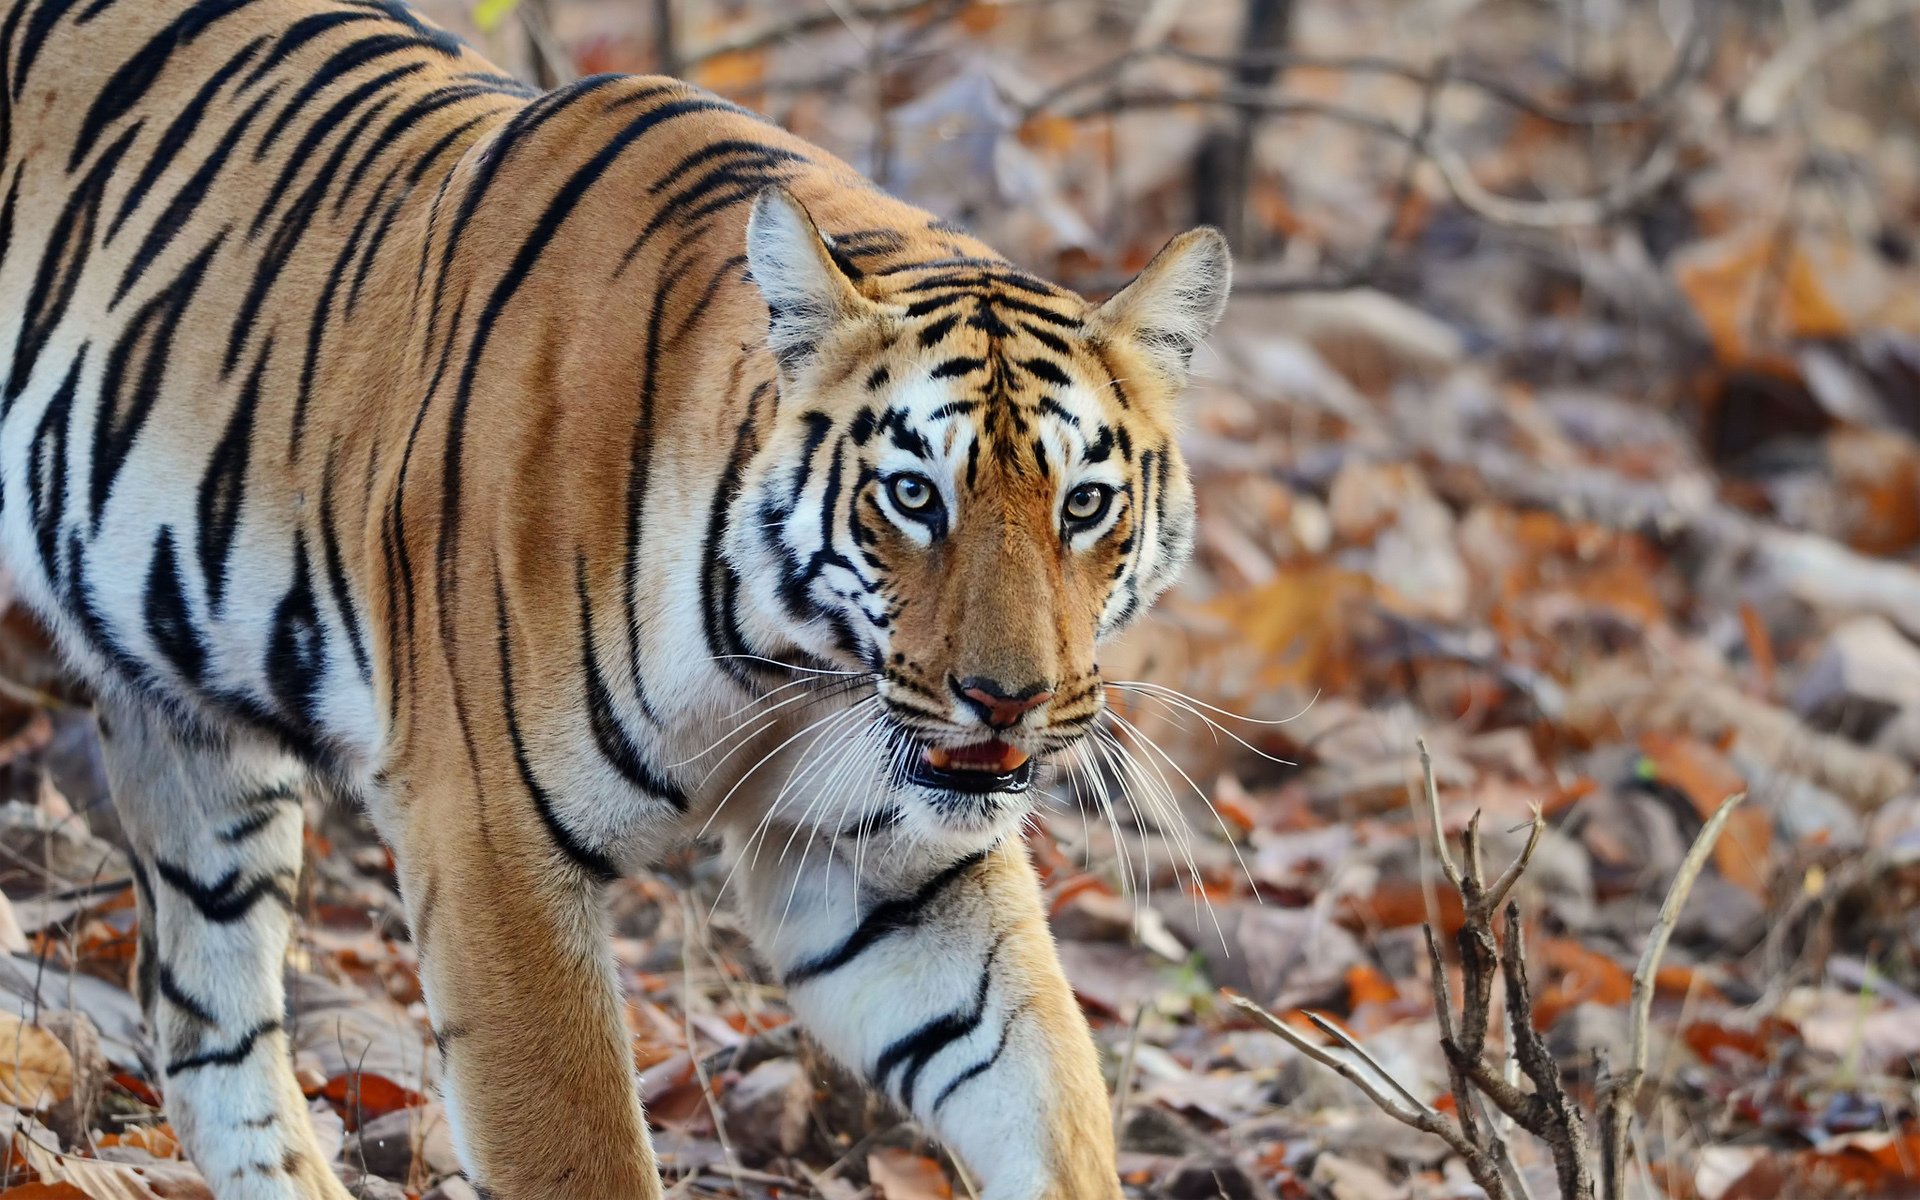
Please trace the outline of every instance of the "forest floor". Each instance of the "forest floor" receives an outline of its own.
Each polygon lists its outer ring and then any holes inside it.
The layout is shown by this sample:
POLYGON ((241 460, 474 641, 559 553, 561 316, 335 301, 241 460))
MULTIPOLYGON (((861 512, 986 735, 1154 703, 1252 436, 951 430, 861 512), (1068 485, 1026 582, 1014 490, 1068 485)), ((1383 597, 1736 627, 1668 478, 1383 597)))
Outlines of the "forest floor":
MULTIPOLYGON (((1913 22, 1870 2, 1727 16, 1704 35, 1660 5, 1623 4, 1585 25, 1520 0, 1420 7, 1301 0, 1278 81, 1206 60, 1240 46, 1236 5, 1058 3, 871 5, 865 32, 818 22, 755 40, 780 6, 744 4, 685 30, 689 73, 837 149, 911 199, 971 221, 1017 259, 1093 291, 1114 285, 1194 212, 1210 146, 1251 138, 1241 228, 1244 285, 1197 370, 1185 447, 1200 490, 1200 547, 1189 577, 1102 663, 1110 675, 1178 690, 1115 690, 1118 760, 1059 767, 1030 835, 1066 968, 1107 1059, 1129 1193, 1192 1200, 1407 1200, 1483 1194, 1445 1142, 1404 1126, 1224 998, 1231 991, 1281 1015, 1311 1010, 1355 1040, 1411 1098, 1456 1113, 1423 924, 1451 943, 1466 910, 1439 875, 1415 742, 1430 747, 1443 827, 1456 839, 1476 812, 1496 868, 1517 853, 1536 809, 1546 829, 1515 894, 1532 981, 1529 1017, 1581 1105, 1630 1039, 1632 976, 1683 855, 1726 797, 1744 793, 1679 917, 1656 977, 1628 1194, 1730 1200, 1920 1194, 1920 268, 1920 94, 1913 22), (1216 98, 1238 88, 1298 104, 1243 129, 1216 98), (1411 75, 1355 66, 1362 56, 1412 63, 1411 75)), ((15 1100, 11 1197, 205 1197, 164 1122, 148 1038, 128 988, 136 918, 88 713, 64 697, 24 613, 8 609, 0 634, 0 1014, 17 1047, 0 1098, 15 1100)), ((912 1200, 968 1194, 966 1182, 917 1127, 840 1075, 802 1040, 724 903, 713 861, 696 847, 610 891, 614 943, 655 1143, 675 1194, 912 1200)), ((322 1133, 363 1195, 468 1199, 434 1088, 434 1055, 389 855, 356 816, 315 803, 290 982, 296 1065, 322 1133)), ((634 4, 558 0, 537 9, 550 70, 652 70, 660 59, 634 4)), ((519 45, 510 5, 427 5, 510 57, 519 45)), ((1553 1159, 1522 1136, 1513 1151, 1532 1197, 1556 1195, 1553 1159)))

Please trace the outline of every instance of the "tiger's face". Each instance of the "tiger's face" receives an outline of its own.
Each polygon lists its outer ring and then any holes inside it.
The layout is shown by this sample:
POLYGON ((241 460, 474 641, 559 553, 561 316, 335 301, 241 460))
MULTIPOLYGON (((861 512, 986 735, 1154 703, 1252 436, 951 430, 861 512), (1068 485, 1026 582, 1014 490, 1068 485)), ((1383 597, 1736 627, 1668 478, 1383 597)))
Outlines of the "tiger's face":
POLYGON ((992 259, 948 259, 857 279, 792 197, 776 189, 759 198, 748 231, 750 269, 770 308, 769 344, 781 368, 777 416, 734 501, 728 555, 747 595, 752 641, 794 647, 870 686, 866 752, 886 794, 872 803, 925 837, 992 834, 1027 811, 1036 761, 1087 736, 1105 709, 1096 646, 1131 621, 1171 583, 1190 552, 1194 499, 1176 441, 1176 403, 1189 356, 1222 311, 1231 270, 1223 238, 1208 228, 1177 237, 1126 290, 1098 307, 992 259))

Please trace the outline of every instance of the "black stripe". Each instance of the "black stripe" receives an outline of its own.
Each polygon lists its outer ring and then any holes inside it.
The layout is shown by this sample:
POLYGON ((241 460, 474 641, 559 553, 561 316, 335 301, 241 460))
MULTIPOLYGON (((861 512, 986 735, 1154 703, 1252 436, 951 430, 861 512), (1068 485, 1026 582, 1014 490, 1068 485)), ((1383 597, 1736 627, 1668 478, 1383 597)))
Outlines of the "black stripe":
POLYGON ((281 1030, 283 1024, 278 1020, 268 1020, 250 1030, 232 1048, 221 1051, 205 1052, 169 1062, 164 1071, 170 1076, 209 1066, 236 1066, 250 1056, 259 1040, 281 1030))
POLYGON ((628 475, 625 499, 624 556, 622 598, 629 678, 643 715, 656 724, 661 722, 648 697, 640 670, 640 632, 642 625, 638 592, 639 566, 644 534, 644 511, 651 475, 654 406, 661 344, 660 334, 671 293, 697 260, 691 255, 675 264, 675 257, 697 240, 690 232, 675 246, 653 295, 644 349, 642 374, 629 451, 628 475))
POLYGON ((123 199, 117 213, 108 228, 105 240, 109 243, 196 132, 214 97, 257 52, 267 39, 263 34, 236 53, 205 83, 169 125, 157 143, 147 155, 138 177, 123 199))
POLYGON ((1040 380, 1058 386, 1070 386, 1072 381, 1070 377, 1058 364, 1044 358, 1030 358, 1021 361, 1019 365, 1040 380))
POLYGON ((109 305, 110 310, 120 303, 152 263, 187 225, 205 198, 212 182, 224 167, 240 139, 275 93, 270 92, 251 105, 227 131, 213 150, 174 195, 154 223, 129 261, 109 305))
POLYGON ((109 148, 70 195, 47 240, 27 303, 3 400, 9 404, 24 392, 38 359, 70 303, 93 246, 95 232, 106 186, 140 129, 138 123, 109 148))
POLYGON ((237 844, 247 840, 272 824, 279 814, 275 806, 263 806, 241 818, 219 831, 218 836, 221 841, 228 844, 237 844))
POLYGON ((993 1051, 987 1056, 959 1073, 943 1088, 930 1107, 929 1112, 936 1113, 961 1085, 985 1073, 996 1064, 1006 1047, 1013 1022, 1011 1015, 1002 1026, 1001 1034, 993 1051))
POLYGON ((337 445, 331 448, 323 472, 320 502, 320 529, 324 570, 330 598, 348 635, 349 648, 362 681, 371 682, 372 674, 357 607, 349 585, 337 532, 334 509, 337 445))
POLYGON ((156 981, 159 994, 188 1016, 205 1025, 217 1025, 217 1020, 207 1004, 187 992, 166 963, 158 964, 156 981))
POLYGON ((582 665, 586 678, 589 724, 596 745, 602 754, 630 784, 649 794, 666 800, 678 811, 685 812, 689 801, 679 785, 646 760, 642 751, 634 743, 620 719, 610 690, 600 669, 596 645, 584 554, 576 557, 576 588, 580 608, 582 665))
POLYGON ((380 14, 363 10, 355 10, 324 13, 306 17, 296 21, 281 33, 272 50, 240 87, 243 92, 255 86, 289 57, 326 33, 345 24, 379 20, 380 14))
POLYGON ((23 161, 15 164, 4 200, 0 202, 0 267, 4 267, 11 248, 15 229, 17 204, 25 165, 23 161))
MULTIPOLYGON (((497 175, 522 140, 531 137, 543 125, 607 85, 624 77, 598 74, 548 93, 520 110, 495 134, 476 164, 473 175, 448 228, 441 250, 430 303, 426 346, 430 346, 439 325, 444 289, 450 274, 451 263, 469 223, 497 175)), ((422 273, 428 247, 423 243, 422 273)))
POLYGON ((759 444, 756 422, 760 401, 774 386, 768 379, 757 384, 747 400, 747 415, 736 428, 733 448, 718 480, 710 506, 702 553, 701 594, 703 627, 710 655, 738 683, 751 688, 755 676, 749 663, 740 656, 751 653, 737 619, 740 577, 722 553, 732 505, 740 492, 740 476, 759 444))
POLYGON ((327 666, 326 638, 313 590, 305 535, 295 532, 293 578, 272 619, 263 670, 275 702, 293 726, 310 737, 318 722, 316 711, 327 666))
POLYGON ((895 1068, 904 1067, 898 1090, 900 1103, 911 1112, 919 1076, 935 1056, 948 1046, 972 1034, 982 1021, 992 982, 992 968, 1006 937, 1003 933, 995 941, 982 964, 975 992, 969 1007, 948 1012, 932 1019, 887 1046, 876 1061, 871 1076, 884 1091, 895 1068))
POLYGON ((988 856, 987 848, 956 861, 910 895, 882 902, 869 911, 854 930, 835 948, 804 960, 785 974, 784 983, 790 989, 838 970, 855 960, 869 948, 892 933, 909 929, 918 924, 927 909, 957 881, 966 876, 988 856))
POLYGON ((14 101, 19 100, 32 67, 53 27, 73 6, 78 0, 43 0, 27 22, 25 32, 21 40, 19 57, 11 75, 11 96, 14 101))
POLYGON ((269 875, 258 876, 242 885, 242 871, 236 867, 212 884, 202 883, 183 868, 156 857, 153 864, 160 878, 190 901, 203 918, 217 924, 232 924, 245 918, 262 899, 272 899, 290 913, 294 908, 294 900, 286 884, 277 877, 269 875))
MULTIPOLYGON (((299 175, 310 168, 322 142, 342 129, 343 123, 367 102, 379 97, 379 102, 361 114, 341 140, 343 147, 357 144, 367 125, 395 100, 392 95, 383 95, 391 85, 425 69, 425 63, 410 63, 389 70, 357 86, 315 117, 303 135, 285 157, 283 166, 258 207, 248 230, 248 238, 258 237, 299 175)), ((268 148, 302 94, 292 96, 257 145, 252 159, 261 163, 268 148)), ((339 178, 330 170, 317 172, 310 182, 325 190, 339 178)), ((344 155, 337 147, 328 166, 336 170, 344 161, 344 155)))
MULTIPOLYGON (((349 196, 355 191, 370 169, 401 135, 427 116, 470 99, 500 95, 499 89, 481 83, 437 88, 415 99, 411 104, 397 112, 371 140, 359 159, 348 173, 332 210, 333 217, 339 217, 349 196)), ((489 114, 482 113, 470 118, 465 127, 489 114)), ((435 152, 430 150, 425 157, 432 158, 435 152)))
POLYGON ((603 853, 581 843, 559 819, 549 795, 538 782, 527 754, 518 721, 512 671, 509 622, 503 581, 496 568, 495 585, 498 636, 497 647, 500 664, 502 703, 515 764, 524 785, 549 836, 567 859, 598 883, 610 883, 621 875, 617 865, 603 853))
POLYGON ((160 31, 119 67, 101 88, 87 114, 70 153, 66 168, 69 174, 77 170, 110 124, 135 109, 145 98, 176 49, 192 42, 213 23, 252 4, 255 0, 199 0, 160 31))
POLYGON ((100 392, 91 462, 90 513, 94 533, 98 533, 109 494, 156 402, 163 393, 165 373, 176 346, 177 331, 213 257, 225 241, 228 231, 222 228, 165 288, 151 299, 132 317, 108 358, 100 392))
POLYGON ((963 377, 987 365, 984 359, 970 357, 957 357, 946 360, 934 367, 929 376, 934 379, 957 377, 963 377))
POLYGON ((348 317, 354 313, 363 287, 378 253, 401 210, 427 170, 444 153, 477 125, 497 115, 497 109, 474 115, 445 133, 416 160, 407 175, 405 186, 388 204, 368 241, 355 272, 345 306, 348 317))
POLYGON ((1053 352, 1063 355, 1070 355, 1070 347, 1066 340, 1049 331, 1029 322, 1023 321, 1018 324, 1028 335, 1053 352))
POLYGON ((942 339, 959 321, 959 314, 949 313, 921 329, 917 338, 919 345, 924 348, 931 347, 942 339))
POLYGON ((30 511, 43 570, 54 591, 59 591, 62 574, 58 564, 59 534, 66 509, 68 478, 68 437, 70 413, 89 348, 83 344, 61 386, 47 406, 33 436, 29 452, 29 479, 30 511))
MULTIPOLYGON (((305 82, 289 99, 262 137, 254 152, 254 161, 261 162, 296 115, 311 114, 310 103, 316 96, 343 76, 370 63, 399 54, 417 54, 424 51, 438 52, 442 57, 458 57, 461 51, 460 43, 449 34, 439 33, 434 35, 384 34, 357 40, 336 51, 310 74, 301 72, 305 82)), ((356 90, 356 95, 383 87, 394 79, 426 70, 426 61, 414 61, 386 73, 356 90)), ((317 118, 307 140, 312 142, 316 132, 324 136, 329 117, 358 105, 357 99, 350 105, 336 104, 327 116, 317 118)))
POLYGON ((186 599, 182 574, 175 550, 172 527, 162 526, 157 536, 146 583, 143 606, 146 630, 155 647, 189 684, 197 686, 204 677, 207 654, 186 599))
POLYGON ((198 555, 211 607, 217 614, 222 605, 226 583, 226 570, 246 492, 246 478, 253 433, 253 424, 261 393, 263 375, 272 353, 273 339, 268 335, 242 388, 235 408, 213 452, 197 494, 198 555))

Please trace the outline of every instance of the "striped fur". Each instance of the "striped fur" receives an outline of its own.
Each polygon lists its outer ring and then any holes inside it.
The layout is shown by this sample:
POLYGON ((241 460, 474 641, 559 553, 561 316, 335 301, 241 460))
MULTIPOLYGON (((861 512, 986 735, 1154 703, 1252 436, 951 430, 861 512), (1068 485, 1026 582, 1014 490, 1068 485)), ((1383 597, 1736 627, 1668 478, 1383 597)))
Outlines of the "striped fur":
POLYGON ((497 1198, 658 1196, 603 925, 601 887, 689 837, 718 832, 755 940, 815 1038, 947 1139, 992 1199, 1119 1195, 1098 1060, 1054 954, 1017 829, 1031 802, 1019 779, 971 790, 925 768, 951 754, 1045 755, 1073 744, 1103 710, 1095 648, 1169 584, 1189 546, 1193 499, 1172 435, 1187 357, 1221 311, 1229 267, 1217 233, 1177 238, 1130 288, 1099 307, 1031 276, 755 115, 673 79, 600 76, 536 95, 394 0, 0 0, 0 544, 8 570, 100 693, 108 764, 136 859, 143 923, 139 978, 173 1118, 221 1200, 344 1196, 320 1158, 288 1063, 279 979, 299 862, 298 789, 313 781, 363 802, 398 857, 463 1164, 497 1198))

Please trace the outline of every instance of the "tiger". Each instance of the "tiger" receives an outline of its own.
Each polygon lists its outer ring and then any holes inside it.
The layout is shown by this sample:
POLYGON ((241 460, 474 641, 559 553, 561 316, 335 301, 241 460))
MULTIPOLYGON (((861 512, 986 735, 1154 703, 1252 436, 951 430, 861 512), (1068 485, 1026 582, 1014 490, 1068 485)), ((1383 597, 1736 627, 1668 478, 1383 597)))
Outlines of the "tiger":
POLYGON ((1096 1045, 1058 958, 1022 830, 1042 799, 1035 770, 1086 739, 1106 710, 1097 650, 1173 583, 1194 544, 1195 493, 1176 441, 1191 358, 1223 313, 1232 271, 1225 238, 1206 226, 1176 236, 1112 297, 1096 303, 1042 279, 761 116, 675 78, 599 74, 542 93, 395 0, 4 0, 0 18, 0 561, 94 694, 111 797, 126 836, 138 916, 137 992, 168 1117, 218 1200, 344 1200, 293 1071, 285 989, 309 791, 360 806, 392 855, 434 1043, 437 1085, 465 1176, 498 1200, 631 1200, 662 1195, 608 933, 609 885, 697 842, 719 856, 756 954, 811 1040, 941 1140, 987 1200, 1120 1197, 1108 1093, 1096 1045))

